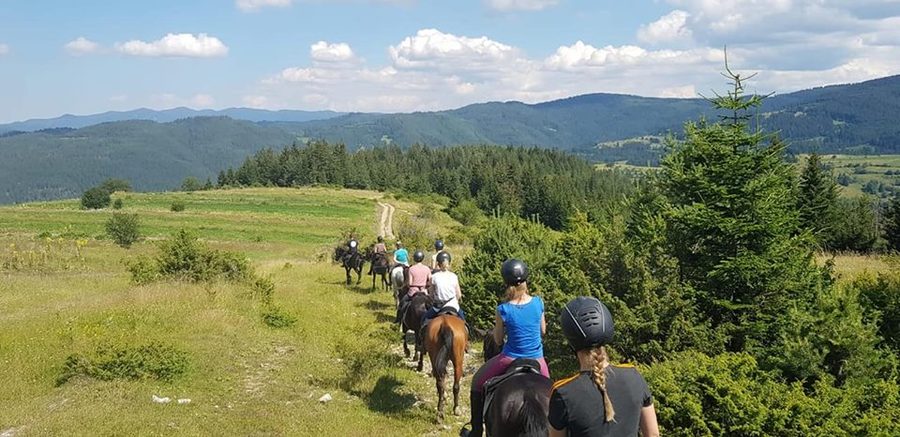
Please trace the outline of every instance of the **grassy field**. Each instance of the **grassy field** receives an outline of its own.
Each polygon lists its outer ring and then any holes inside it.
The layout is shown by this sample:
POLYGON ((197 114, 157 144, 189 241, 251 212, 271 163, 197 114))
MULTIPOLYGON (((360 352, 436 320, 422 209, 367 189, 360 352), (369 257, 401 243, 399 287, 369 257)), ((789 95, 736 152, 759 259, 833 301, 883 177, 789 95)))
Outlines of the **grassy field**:
MULTIPOLYGON (((155 194, 120 193, 126 212, 139 213, 147 239, 126 250, 98 237, 111 211, 80 211, 75 200, 0 207, 0 266, 16 253, 34 253, 31 268, 0 268, 0 434, 21 435, 391 435, 454 435, 467 417, 448 416, 447 427, 434 424, 435 393, 432 379, 414 371, 399 353, 400 335, 392 324, 392 300, 387 292, 371 293, 367 287, 344 287, 343 270, 324 259, 343 229, 357 228, 368 238, 375 236, 377 192, 324 189, 249 189, 243 190, 155 194), (205 285, 168 281, 141 286, 133 285, 122 261, 157 250, 155 242, 182 228, 193 230, 213 247, 246 253, 259 273, 272 275, 276 285, 275 304, 299 320, 292 328, 274 329, 261 322, 261 306, 244 287, 225 283, 205 285), (138 345, 156 342, 174 347, 188 354, 187 373, 171 381, 74 379, 58 387, 55 382, 68 355, 90 352, 107 345, 138 345), (192 399, 189 404, 152 403, 151 396, 192 399), (186 202, 185 212, 168 211, 175 199, 186 202), (317 400, 328 393, 334 400, 323 404, 317 400)), ((417 209, 416 204, 391 200, 400 214, 417 209)), ((441 215, 437 226, 450 226, 448 217, 441 215)), ((477 366, 481 360, 472 357, 467 367, 477 366)))
MULTIPOLYGON (((842 191, 845 195, 854 196, 863 196, 863 187, 872 180, 888 186, 900 186, 900 155, 838 155, 826 154, 822 157, 822 163, 832 167, 835 177, 845 175, 851 179, 849 185, 842 187, 842 191)), ((801 165, 805 157, 801 156, 801 165)))

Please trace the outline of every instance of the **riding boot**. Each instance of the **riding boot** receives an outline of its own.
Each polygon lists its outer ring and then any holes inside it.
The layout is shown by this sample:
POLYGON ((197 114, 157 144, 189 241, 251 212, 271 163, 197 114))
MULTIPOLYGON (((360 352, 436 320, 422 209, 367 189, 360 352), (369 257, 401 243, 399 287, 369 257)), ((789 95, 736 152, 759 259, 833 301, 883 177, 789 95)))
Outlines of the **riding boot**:
POLYGON ((460 431, 460 437, 482 437, 483 433, 483 421, 484 397, 482 392, 470 391, 470 396, 471 422, 472 427, 471 431, 464 428, 460 431))

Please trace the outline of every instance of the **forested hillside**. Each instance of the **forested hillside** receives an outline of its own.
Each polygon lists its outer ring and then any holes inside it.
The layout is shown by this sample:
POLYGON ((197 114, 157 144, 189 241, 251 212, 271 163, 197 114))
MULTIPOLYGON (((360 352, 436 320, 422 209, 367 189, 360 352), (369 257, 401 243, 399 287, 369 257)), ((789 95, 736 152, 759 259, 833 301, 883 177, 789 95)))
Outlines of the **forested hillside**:
POLYGON ((0 138, 0 203, 11 203, 29 200, 77 197, 87 188, 109 177, 129 179, 136 190, 162 190, 172 188, 188 174, 200 178, 215 177, 216 172, 225 167, 238 164, 247 156, 266 146, 290 144, 293 138, 283 131, 265 128, 253 123, 218 117, 186 119, 164 124, 147 121, 132 121, 101 124, 81 129, 33 133, 0 138))

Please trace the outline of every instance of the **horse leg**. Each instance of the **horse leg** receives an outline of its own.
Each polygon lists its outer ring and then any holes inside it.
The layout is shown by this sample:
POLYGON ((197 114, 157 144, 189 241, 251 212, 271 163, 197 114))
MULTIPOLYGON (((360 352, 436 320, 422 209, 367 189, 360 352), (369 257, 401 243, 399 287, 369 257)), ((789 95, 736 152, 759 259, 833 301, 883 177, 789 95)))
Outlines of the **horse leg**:
MULTIPOLYGON (((437 419, 438 423, 443 423, 444 417, 444 401, 445 395, 444 380, 443 376, 439 376, 435 376, 436 385, 438 396, 437 415, 437 419)), ((438 373, 433 371, 434 374, 438 373)))
POLYGON ((410 351, 408 345, 407 337, 406 332, 403 328, 403 326, 401 322, 401 327, 403 342, 403 347, 405 355, 407 359, 410 357, 410 351))
POLYGON ((372 276, 372 292, 376 291, 375 290, 376 274, 373 269, 372 276))
POLYGON ((346 285, 350 286, 351 282, 350 268, 345 268, 346 280, 346 285))
POLYGON ((460 381, 463 375, 463 357, 459 356, 457 357, 454 353, 453 365, 454 363, 454 374, 453 397, 453 414, 456 416, 460 415, 459 402, 460 381))
POLYGON ((420 372, 423 370, 423 365, 424 351, 421 350, 417 344, 416 349, 416 351, 418 355, 418 360, 417 371, 420 372))

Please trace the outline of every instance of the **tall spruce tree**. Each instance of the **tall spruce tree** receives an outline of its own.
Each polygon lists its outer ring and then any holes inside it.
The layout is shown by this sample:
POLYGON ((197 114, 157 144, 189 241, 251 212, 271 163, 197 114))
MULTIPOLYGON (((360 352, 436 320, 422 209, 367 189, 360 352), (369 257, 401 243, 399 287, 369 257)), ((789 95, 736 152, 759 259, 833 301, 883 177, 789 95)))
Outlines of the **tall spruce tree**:
POLYGON ((798 207, 801 226, 812 231, 817 240, 825 246, 830 247, 830 232, 835 220, 836 208, 838 197, 838 187, 831 172, 823 168, 819 154, 813 153, 809 157, 800 177, 798 197, 798 207))
POLYGON ((729 350, 761 350, 778 342, 791 322, 785 315, 792 308, 806 308, 812 304, 816 282, 822 276, 813 261, 807 242, 799 238, 799 217, 794 199, 796 176, 791 166, 784 161, 785 144, 773 136, 751 127, 752 111, 760 106, 763 96, 744 94, 744 78, 728 69, 726 64, 727 75, 732 81, 732 90, 711 100, 715 108, 726 113, 718 123, 699 122, 686 124, 684 142, 672 145, 671 153, 663 160, 661 187, 668 201, 669 242, 678 261, 679 275, 713 326, 729 336, 729 350))
POLYGON ((893 198, 889 205, 885 215, 884 230, 884 237, 887 242, 889 249, 900 252, 900 193, 893 196, 893 198))

